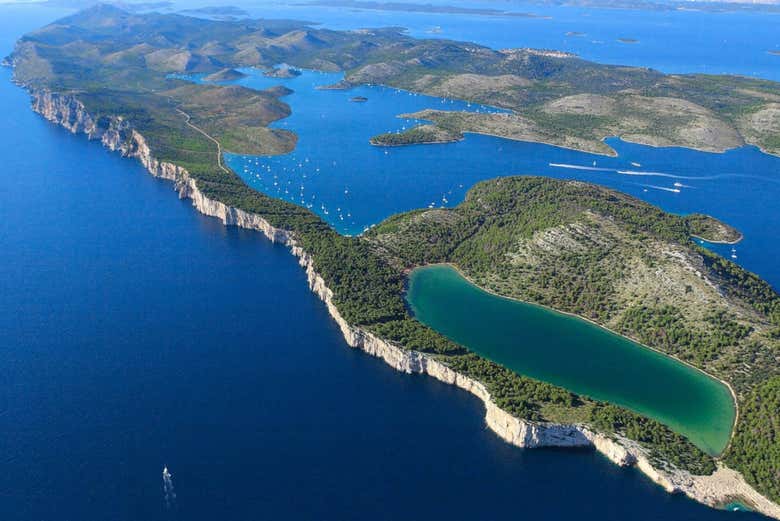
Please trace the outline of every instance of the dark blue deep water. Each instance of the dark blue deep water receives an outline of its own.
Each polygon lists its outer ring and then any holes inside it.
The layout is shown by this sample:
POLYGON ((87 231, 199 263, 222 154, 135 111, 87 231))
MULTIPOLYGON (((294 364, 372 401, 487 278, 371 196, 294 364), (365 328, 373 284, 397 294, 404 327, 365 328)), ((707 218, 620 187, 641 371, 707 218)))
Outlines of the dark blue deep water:
MULTIPOLYGON (((193 211, 187 201, 178 201, 169 184, 149 177, 139 165, 50 124, 29 110, 27 94, 10 83, 10 70, 0 70, 0 370, 0 519, 5 521, 110 520, 117 521, 291 519, 476 519, 523 518, 623 520, 752 520, 752 515, 721 512, 669 495, 633 470, 619 469, 594 452, 526 451, 508 446, 484 428, 482 405, 468 394, 426 378, 399 374, 375 359, 347 348, 324 306, 306 288, 304 274, 284 248, 273 245, 255 233, 226 227, 193 211), (165 508, 162 466, 169 466, 176 498, 165 508)), ((0 6, 0 52, 7 53, 19 35, 62 13, 48 9, 0 6)))

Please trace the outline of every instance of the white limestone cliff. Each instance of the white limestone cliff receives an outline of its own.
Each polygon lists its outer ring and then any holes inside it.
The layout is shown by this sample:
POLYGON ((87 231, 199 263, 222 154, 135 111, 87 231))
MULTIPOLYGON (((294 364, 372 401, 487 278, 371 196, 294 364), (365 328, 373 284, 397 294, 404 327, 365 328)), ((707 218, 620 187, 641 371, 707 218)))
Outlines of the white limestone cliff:
POLYGON ((709 506, 718 507, 737 501, 760 513, 780 520, 780 507, 751 488, 739 473, 720 464, 716 472, 709 476, 696 476, 682 470, 655 467, 647 453, 637 442, 618 436, 608 436, 594 431, 583 425, 534 422, 516 418, 496 405, 483 384, 457 372, 426 354, 406 350, 363 329, 349 324, 341 315, 333 302, 333 293, 316 271, 313 259, 297 243, 292 233, 274 227, 259 215, 247 212, 208 198, 199 190, 196 182, 184 168, 154 158, 144 138, 120 117, 103 118, 95 122, 82 103, 72 96, 32 89, 32 108, 49 120, 75 133, 85 133, 91 139, 99 139, 103 145, 128 157, 135 157, 154 176, 173 181, 180 198, 189 198, 196 209, 205 215, 219 218, 223 223, 262 232, 271 241, 286 245, 306 271, 309 287, 325 304, 330 314, 339 326, 348 345, 383 360, 400 372, 425 374, 469 392, 482 400, 486 409, 485 422, 500 438, 513 445, 526 448, 547 447, 592 447, 619 466, 634 466, 670 493, 682 493, 709 506))

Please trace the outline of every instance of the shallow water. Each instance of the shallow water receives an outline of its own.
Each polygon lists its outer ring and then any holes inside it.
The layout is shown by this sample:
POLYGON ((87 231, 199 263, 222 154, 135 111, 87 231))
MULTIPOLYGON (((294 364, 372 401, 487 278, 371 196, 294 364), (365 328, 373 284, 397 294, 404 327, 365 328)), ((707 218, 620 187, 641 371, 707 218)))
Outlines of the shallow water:
POLYGON ((561 386, 577 393, 620 405, 662 422, 686 436, 699 447, 711 454, 719 454, 728 442, 735 415, 733 399, 726 386, 695 369, 580 319, 528 304, 492 295, 472 284, 449 265, 438 265, 415 269, 410 278, 407 299, 416 317, 454 341, 518 373, 561 386))

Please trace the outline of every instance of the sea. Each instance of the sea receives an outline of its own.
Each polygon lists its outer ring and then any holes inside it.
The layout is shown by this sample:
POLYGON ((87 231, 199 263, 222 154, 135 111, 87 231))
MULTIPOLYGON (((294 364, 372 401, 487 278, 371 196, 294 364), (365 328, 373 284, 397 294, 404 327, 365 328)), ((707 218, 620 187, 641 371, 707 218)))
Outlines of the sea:
MULTIPOLYGON (((760 519, 755 514, 718 511, 665 492, 634 469, 620 469, 592 450, 523 450, 509 446, 485 427, 483 405, 469 394, 425 377, 397 373, 377 359, 348 348, 322 303, 307 288, 304 274, 288 251, 252 232, 228 227, 193 210, 188 201, 178 200, 170 184, 147 175, 140 165, 51 124, 30 110, 28 94, 11 83, 11 70, 0 69, 0 89, 0 391, 0 520, 112 520, 116 521, 290 519, 487 519, 536 517, 611 520, 707 520, 760 519)), ((757 237, 771 246, 771 223, 778 218, 769 172, 709 192, 722 218, 733 218, 738 211, 725 211, 733 197, 750 204, 740 210, 747 241, 757 237)), ((72 11, 44 5, 0 5, 0 53, 7 54, 19 36, 72 11)), ((776 160, 747 149, 716 156, 711 161, 732 160, 736 168, 747 160, 774 170, 776 160)), ((744 264, 779 285, 770 252, 754 257, 745 252, 744 264)), ((668 170, 690 160, 689 151, 658 150, 656 167, 668 170)), ((659 198, 670 192, 650 191, 636 194, 679 212, 701 211, 703 197, 677 207, 659 198)), ((753 44, 766 17, 756 14, 742 36, 753 44)), ((637 150, 633 160, 645 166, 647 149, 616 142, 618 150, 637 150)), ((562 164, 582 163, 558 148, 548 154, 562 164)), ((665 13, 648 12, 636 22, 649 26, 665 13)), ((513 46, 538 46, 544 43, 529 36, 513 46)), ((646 41, 637 25, 624 36, 646 41)), ((712 48, 706 59, 719 64, 719 48, 712 48)), ((678 67, 691 71, 687 58, 680 52, 678 67)), ((480 18, 475 34, 489 32, 480 18)), ((762 46, 778 45, 768 34, 762 46)), ((402 13, 393 13, 393 23, 403 21, 402 13)), ((308 12, 312 21, 323 9, 308 12)))
POLYGON ((714 245, 700 242, 780 287, 780 271, 775 260, 780 254, 776 230, 780 229, 780 158, 762 153, 757 147, 747 146, 717 154, 681 148, 656 148, 609 138, 605 142, 617 152, 616 158, 543 145, 472 134, 457 143, 395 147, 371 147, 368 140, 379 133, 403 131, 425 121, 400 117, 427 108, 481 112, 502 112, 495 108, 455 100, 430 97, 381 86, 361 86, 345 91, 318 88, 338 82, 343 74, 306 71, 292 79, 267 78, 257 69, 242 69, 247 76, 235 83, 260 90, 282 84, 295 91, 282 99, 292 107, 292 116, 273 123, 274 127, 292 130, 300 137, 295 150, 287 155, 262 157, 227 154, 226 161, 252 188, 312 209, 343 234, 359 234, 393 214, 418 208, 451 207, 462 201, 470 187, 480 181, 506 175, 536 175, 593 182, 628 193, 677 214, 700 213, 711 215, 738 228, 745 237, 738 245, 714 245), (349 101, 356 96, 367 98, 365 102, 349 101))

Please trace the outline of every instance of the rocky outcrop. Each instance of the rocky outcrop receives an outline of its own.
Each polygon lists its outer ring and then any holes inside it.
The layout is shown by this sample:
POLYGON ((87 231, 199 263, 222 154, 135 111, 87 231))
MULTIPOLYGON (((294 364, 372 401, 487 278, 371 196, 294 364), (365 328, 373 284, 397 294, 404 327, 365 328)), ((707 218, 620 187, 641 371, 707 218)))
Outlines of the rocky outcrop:
POLYGON ((46 118, 74 132, 85 133, 91 139, 98 139, 108 148, 139 160, 152 175, 172 181, 181 198, 189 198, 196 209, 205 215, 218 218, 225 224, 259 231, 272 241, 286 245, 305 270, 310 289, 324 302, 330 314, 338 325, 348 345, 379 358, 397 370, 406 373, 425 374, 471 393, 483 401, 486 409, 485 420, 490 429, 508 443, 525 448, 548 447, 593 448, 618 465, 635 466, 652 480, 672 493, 683 493, 700 502, 715 507, 738 501, 759 512, 780 519, 780 507, 753 490, 738 473, 721 465, 712 476, 697 476, 672 468, 659 468, 653 465, 648 453, 637 442, 618 436, 608 436, 594 431, 584 425, 531 422, 513 416, 496 405, 483 384, 453 370, 441 362, 423 353, 412 351, 380 338, 366 330, 349 324, 341 315, 333 300, 333 293, 316 270, 314 259, 299 245, 291 232, 273 226, 261 216, 228 206, 221 202, 209 198, 200 191, 195 180, 181 167, 155 159, 144 137, 120 117, 92 118, 81 103, 75 97, 42 90, 32 90, 32 108, 46 118))
POLYGON ((93 132, 96 126, 94 121, 84 108, 83 104, 74 97, 69 95, 65 95, 44 90, 34 90, 32 93, 32 106, 33 110, 41 114, 47 119, 60 125, 74 133, 83 132, 94 138, 93 132))

